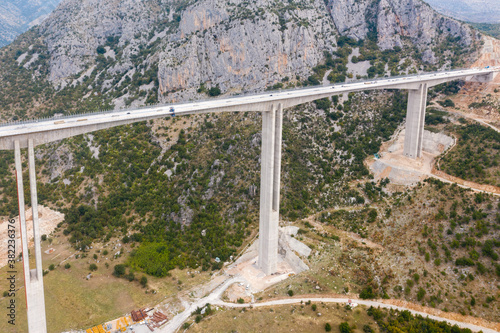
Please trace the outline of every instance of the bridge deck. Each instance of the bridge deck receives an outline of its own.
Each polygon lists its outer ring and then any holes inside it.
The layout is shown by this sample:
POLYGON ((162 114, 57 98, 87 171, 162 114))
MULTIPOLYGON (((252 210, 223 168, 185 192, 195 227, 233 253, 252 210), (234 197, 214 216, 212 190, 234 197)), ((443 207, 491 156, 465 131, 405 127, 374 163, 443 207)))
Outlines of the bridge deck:
POLYGON ((41 144, 77 135, 111 127, 152 119, 170 116, 169 107, 175 107, 175 116, 216 112, 238 112, 255 111, 260 112, 270 110, 272 105, 280 103, 286 108, 305 103, 322 98, 345 93, 367 90, 382 89, 418 89, 420 84, 427 83, 428 87, 460 78, 478 78, 487 81, 500 70, 500 66, 480 69, 468 69, 444 72, 423 74, 401 77, 396 77, 374 80, 289 90, 268 92, 259 94, 236 96, 228 98, 214 99, 177 104, 152 106, 133 109, 126 109, 77 115, 64 117, 34 120, 23 122, 0 124, 0 149, 7 150, 14 149, 13 141, 19 140, 22 147, 26 147, 28 138, 34 139, 36 144, 41 144))

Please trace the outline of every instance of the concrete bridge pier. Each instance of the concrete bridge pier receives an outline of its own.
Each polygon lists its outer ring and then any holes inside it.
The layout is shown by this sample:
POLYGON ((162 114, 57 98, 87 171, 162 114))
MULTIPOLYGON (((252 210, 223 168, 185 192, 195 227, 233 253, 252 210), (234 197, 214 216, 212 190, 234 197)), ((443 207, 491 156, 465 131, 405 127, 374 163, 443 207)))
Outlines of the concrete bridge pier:
POLYGON ((35 268, 30 270, 28 248, 28 238, 26 222, 22 167, 20 145, 18 140, 14 141, 16 175, 17 183, 18 196, 21 243, 23 259, 23 267, 25 286, 28 323, 28 328, 30 333, 47 333, 43 281, 43 275, 41 251, 41 237, 39 227, 35 165, 34 156, 34 144, 32 139, 28 139, 28 158, 30 185, 34 242, 35 268))
POLYGON ((277 107, 273 105, 270 111, 262 112, 262 137, 261 170, 260 207, 259 230, 259 250, 258 267, 267 275, 276 272, 278 253, 278 237, 279 215, 281 156, 282 127, 283 109, 281 102, 277 107))
POLYGON ((428 83, 420 83, 417 89, 410 89, 409 91, 407 108, 406 125, 405 134, 403 155, 412 158, 416 158, 421 157, 423 138, 425 119, 425 115, 428 83))

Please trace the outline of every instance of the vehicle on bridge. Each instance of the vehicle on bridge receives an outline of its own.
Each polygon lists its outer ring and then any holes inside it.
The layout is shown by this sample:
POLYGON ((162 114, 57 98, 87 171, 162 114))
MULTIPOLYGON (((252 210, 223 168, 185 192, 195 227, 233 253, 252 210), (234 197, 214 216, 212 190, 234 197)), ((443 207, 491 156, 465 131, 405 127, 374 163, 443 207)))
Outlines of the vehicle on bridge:
POLYGON ((171 113, 172 117, 175 117, 175 111, 174 107, 170 107, 169 112, 171 113))

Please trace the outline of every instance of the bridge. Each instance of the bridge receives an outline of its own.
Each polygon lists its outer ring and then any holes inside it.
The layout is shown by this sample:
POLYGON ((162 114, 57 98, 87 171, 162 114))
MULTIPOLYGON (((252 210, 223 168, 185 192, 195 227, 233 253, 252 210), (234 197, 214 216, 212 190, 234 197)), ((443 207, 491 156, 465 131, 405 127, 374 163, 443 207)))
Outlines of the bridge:
POLYGON ((72 116, 6 123, 0 125, 0 150, 14 150, 21 231, 21 236, 29 332, 46 333, 46 323, 40 238, 37 204, 37 196, 34 151, 35 146, 82 134, 131 123, 172 116, 171 107, 175 108, 175 116, 220 112, 262 112, 261 180, 259 229, 259 253, 258 266, 266 274, 275 273, 278 257, 278 236, 281 158, 282 123, 284 109, 315 100, 351 92, 379 89, 405 89, 409 91, 406 121, 406 131, 403 154, 411 159, 421 157, 427 94, 428 88, 439 84, 458 79, 463 79, 474 82, 490 82, 499 71, 500 67, 487 67, 452 71, 340 84, 239 96, 178 104, 157 106, 83 114, 72 116), (28 148, 29 177, 32 208, 35 254, 35 268, 30 270, 29 264, 21 156, 21 148, 28 148))

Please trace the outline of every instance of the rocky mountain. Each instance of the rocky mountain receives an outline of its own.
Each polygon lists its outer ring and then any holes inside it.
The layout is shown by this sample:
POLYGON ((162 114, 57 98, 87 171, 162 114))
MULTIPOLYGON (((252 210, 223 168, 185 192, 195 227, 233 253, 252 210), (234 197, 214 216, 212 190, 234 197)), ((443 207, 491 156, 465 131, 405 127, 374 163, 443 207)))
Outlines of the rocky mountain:
MULTIPOLYGON (((38 28, 23 38, 11 49, 5 51, 3 57, 12 57, 28 76, 37 77, 38 90, 50 89, 36 97, 51 96, 46 102, 37 102, 46 113, 72 108, 82 103, 58 102, 53 106, 53 96, 73 94, 73 102, 86 96, 84 108, 117 107, 191 98, 202 98, 209 89, 215 88, 223 92, 259 91, 278 84, 286 78, 286 86, 301 84, 312 74, 311 68, 325 61, 325 52, 333 54, 346 43, 351 49, 347 55, 345 66, 357 52, 365 52, 348 70, 341 68, 337 81, 344 76, 367 76, 367 68, 374 66, 375 53, 398 51, 399 63, 392 69, 379 65, 376 75, 461 66, 476 49, 481 35, 469 27, 453 19, 440 16, 421 0, 314 0, 306 3, 302 1, 238 0, 152 0, 146 1, 118 0, 69 0, 62 3, 38 28)), ((4 80, 5 101, 17 101, 15 95, 24 90, 10 81, 24 82, 17 73, 9 80, 4 80)), ((17 110, 20 117, 31 112, 27 105, 20 110, 15 104, 3 102, 2 109, 17 110)), ((17 65, 0 73, 2 77, 20 69, 17 65)), ((25 105, 35 95, 22 99, 25 105)))
MULTIPOLYGON (((42 24, 24 34, 0 51, 0 120, 21 119, 34 116, 84 112, 162 102, 203 99, 217 96, 314 85, 467 66, 475 60, 483 37, 468 25, 436 13, 421 0, 313 0, 307 1, 235 0, 64 0, 42 24)), ((67 214, 58 232, 77 249, 84 250, 93 243, 123 242, 133 244, 136 256, 130 259, 130 266, 161 278, 175 267, 200 267, 204 270, 221 268, 215 257, 225 261, 257 233, 260 160, 260 115, 251 113, 217 114, 169 118, 120 127, 37 147, 38 193, 40 203, 67 214)), ((406 93, 397 91, 373 91, 337 96, 287 110, 284 115, 281 217, 288 222, 334 207, 367 206, 388 195, 372 181, 364 160, 378 152, 382 142, 389 140, 404 119, 406 112, 406 93)), ((17 210, 12 152, 0 152, 1 197, 0 215, 15 215, 17 210)), ((444 91, 458 92, 460 84, 453 83, 432 92, 432 97, 444 91)), ((363 217, 349 231, 366 234, 363 217)), ((390 216, 389 206, 377 216, 390 216)))
POLYGON ((500 23, 500 2, 493 0, 424 0, 440 13, 468 22, 487 23, 500 23))
POLYGON ((19 35, 33 26, 37 25, 47 17, 49 13, 53 11, 61 0, 3 0, 0 4, 0 47, 7 45, 11 42, 19 35))

